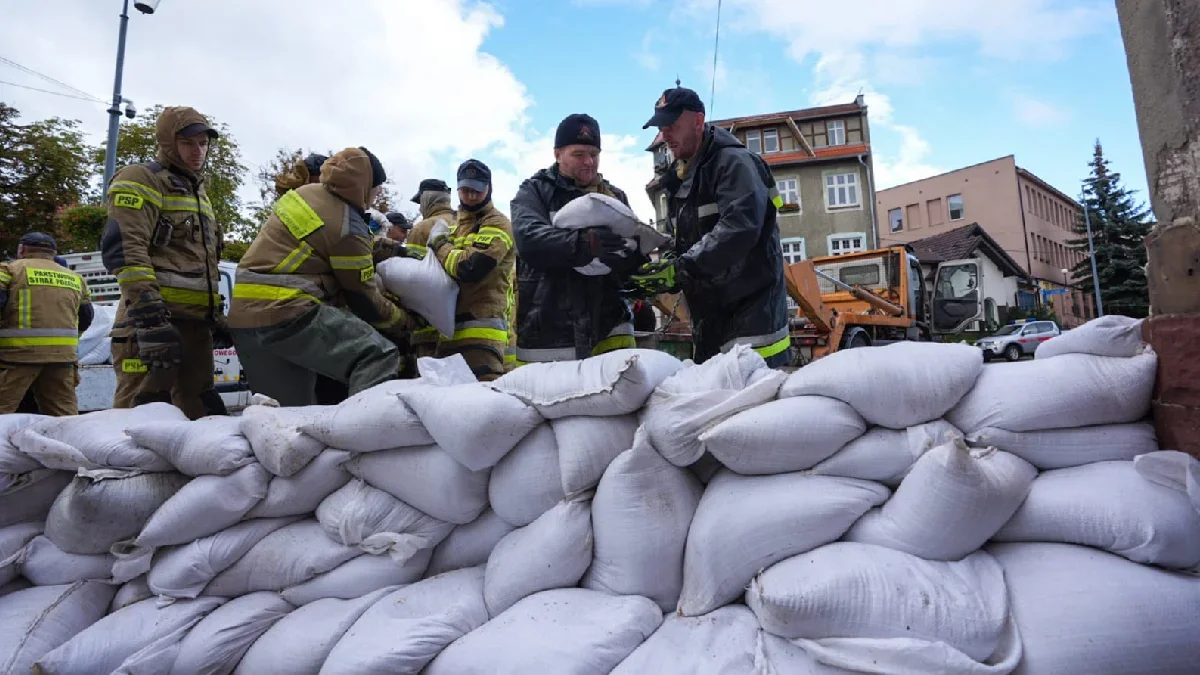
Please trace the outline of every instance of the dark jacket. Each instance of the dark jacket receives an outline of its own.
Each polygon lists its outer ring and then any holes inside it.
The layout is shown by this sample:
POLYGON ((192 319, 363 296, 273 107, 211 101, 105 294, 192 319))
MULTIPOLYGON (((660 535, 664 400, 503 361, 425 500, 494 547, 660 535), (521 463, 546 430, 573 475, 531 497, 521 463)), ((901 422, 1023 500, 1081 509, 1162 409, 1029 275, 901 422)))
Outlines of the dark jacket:
POLYGON ((633 319, 619 292, 625 280, 617 275, 587 276, 575 272, 573 268, 585 265, 592 260, 591 252, 581 244, 578 232, 556 228, 551 223, 554 214, 572 200, 590 192, 603 192, 628 205, 626 194, 602 179, 591 186, 580 186, 560 173, 556 164, 524 181, 510 204, 517 254, 518 302, 517 341, 519 361, 542 360, 529 357, 529 350, 574 349, 575 358, 587 358, 620 325, 633 319))
POLYGON ((774 364, 785 359, 788 322, 786 286, 777 218, 775 185, 771 171, 762 158, 746 149, 733 135, 719 127, 709 126, 697 156, 682 169, 668 175, 667 185, 670 195, 668 226, 675 238, 675 250, 679 257, 679 279, 692 319, 697 362, 702 361, 731 346, 734 341, 749 343, 774 364))

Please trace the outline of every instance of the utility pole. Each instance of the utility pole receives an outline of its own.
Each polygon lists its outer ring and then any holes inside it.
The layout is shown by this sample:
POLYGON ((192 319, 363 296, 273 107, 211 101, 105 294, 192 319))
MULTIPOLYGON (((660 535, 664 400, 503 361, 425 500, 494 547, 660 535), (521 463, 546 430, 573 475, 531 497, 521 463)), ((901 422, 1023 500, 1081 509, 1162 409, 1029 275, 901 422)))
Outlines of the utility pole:
POLYGON ((116 155, 119 125, 121 112, 120 108, 122 96, 122 80, 128 18, 129 0, 124 0, 121 15, 112 104, 108 111, 110 117, 109 122, 102 190, 102 194, 106 195, 109 184, 115 171, 116 155))
POLYGON ((1097 317, 1104 316, 1103 305, 1097 269, 1092 230, 1090 224, 1090 217, 1086 199, 1086 193, 1082 193, 1082 200, 1089 250, 1089 257, 1094 289, 1094 294, 1097 312, 1097 317))

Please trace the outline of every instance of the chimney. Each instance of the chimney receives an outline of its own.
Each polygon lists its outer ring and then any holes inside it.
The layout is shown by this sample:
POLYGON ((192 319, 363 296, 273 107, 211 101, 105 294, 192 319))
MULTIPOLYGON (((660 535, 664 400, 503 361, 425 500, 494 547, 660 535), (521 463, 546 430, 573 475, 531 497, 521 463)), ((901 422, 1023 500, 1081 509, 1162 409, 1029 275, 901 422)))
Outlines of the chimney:
POLYGON ((860 107, 864 107, 864 95, 860 93, 856 96, 855 103, 860 107))

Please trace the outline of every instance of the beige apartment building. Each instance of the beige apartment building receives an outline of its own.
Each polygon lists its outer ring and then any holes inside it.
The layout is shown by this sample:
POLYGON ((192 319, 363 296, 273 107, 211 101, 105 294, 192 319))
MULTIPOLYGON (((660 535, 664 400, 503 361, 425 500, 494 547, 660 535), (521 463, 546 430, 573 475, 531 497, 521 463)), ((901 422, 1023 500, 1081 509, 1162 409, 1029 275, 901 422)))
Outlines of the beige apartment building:
MULTIPOLYGON (((872 160, 867 107, 861 94, 852 103, 712 121, 735 135, 749 149, 760 154, 770 167, 784 203, 778 217, 784 256, 791 262, 818 256, 843 254, 876 248, 876 238, 872 160)), ((674 159, 659 135, 646 150, 654 153, 655 177, 646 187, 655 209, 655 220, 661 230, 668 231, 667 196, 658 179, 674 159)))
POLYGON ((1037 297, 1051 302, 1061 325, 1074 328, 1095 315, 1091 296, 1069 286, 1070 269, 1085 257, 1066 244, 1077 237, 1072 230, 1075 219, 1082 217, 1081 208, 1075 200, 1016 164, 1011 155, 877 192, 878 245, 907 244, 977 222, 1013 260, 1017 261, 1038 287, 1040 293, 1016 299, 1015 304, 1028 308, 1037 297))

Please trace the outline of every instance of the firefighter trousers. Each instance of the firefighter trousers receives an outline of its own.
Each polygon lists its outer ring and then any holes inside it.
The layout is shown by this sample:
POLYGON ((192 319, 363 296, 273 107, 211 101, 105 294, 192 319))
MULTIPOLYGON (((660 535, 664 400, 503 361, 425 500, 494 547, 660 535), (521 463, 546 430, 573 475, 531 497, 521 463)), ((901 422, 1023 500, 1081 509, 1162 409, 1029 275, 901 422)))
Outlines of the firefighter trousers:
POLYGON ((78 414, 76 387, 78 383, 77 367, 73 364, 30 364, 0 363, 0 415, 15 412, 27 393, 32 391, 40 413, 51 416, 69 416, 78 414))
POLYGON ((211 328, 207 322, 190 320, 171 320, 181 336, 182 362, 175 368, 150 370, 139 360, 136 340, 133 336, 121 337, 114 336, 112 340, 112 354, 117 383, 113 408, 130 408, 150 402, 170 402, 182 410, 192 420, 209 415, 220 415, 228 413, 219 395, 214 389, 213 370, 213 344, 211 328))
POLYGON ((245 378, 251 391, 271 397, 286 407, 317 404, 316 388, 318 374, 347 385, 350 396, 381 383, 398 377, 401 360, 398 348, 367 323, 347 311, 326 305, 319 305, 300 317, 269 327, 231 330, 245 378))

